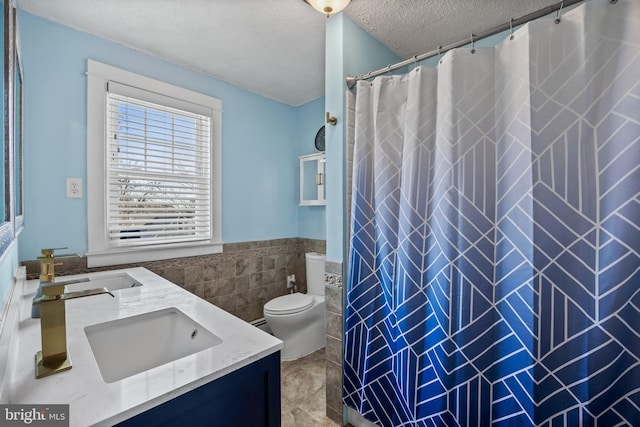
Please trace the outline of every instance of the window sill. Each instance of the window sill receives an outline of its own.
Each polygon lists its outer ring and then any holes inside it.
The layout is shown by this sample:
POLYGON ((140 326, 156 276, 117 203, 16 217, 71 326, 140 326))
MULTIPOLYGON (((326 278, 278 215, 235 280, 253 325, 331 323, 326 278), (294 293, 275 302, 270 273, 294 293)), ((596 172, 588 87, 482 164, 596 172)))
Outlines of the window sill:
POLYGON ((160 248, 154 247, 121 248, 100 252, 86 252, 87 264, 88 268, 126 264, 154 261, 177 258, 206 255, 223 252, 223 243, 216 243, 196 244, 169 246, 160 248))

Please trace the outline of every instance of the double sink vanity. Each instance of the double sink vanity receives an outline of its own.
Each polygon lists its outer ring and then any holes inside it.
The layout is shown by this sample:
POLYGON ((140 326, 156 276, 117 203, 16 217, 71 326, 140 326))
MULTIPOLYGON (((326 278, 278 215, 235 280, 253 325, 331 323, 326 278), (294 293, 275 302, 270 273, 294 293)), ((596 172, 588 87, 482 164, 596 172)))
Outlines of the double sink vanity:
POLYGON ((64 277, 55 280, 74 281, 64 291, 69 294, 104 287, 112 294, 70 299, 63 302, 66 313, 66 340, 71 369, 36 378, 35 356, 42 348, 40 319, 31 318, 32 302, 40 285, 38 280, 18 281, 10 303, 8 318, 15 317, 14 337, 0 341, 6 343, 8 357, 2 397, 6 403, 29 404, 69 404, 70 426, 109 425, 226 425, 280 426, 280 351, 284 345, 280 340, 243 321, 144 268, 132 268, 64 277), (87 278, 88 282, 76 282, 87 278))

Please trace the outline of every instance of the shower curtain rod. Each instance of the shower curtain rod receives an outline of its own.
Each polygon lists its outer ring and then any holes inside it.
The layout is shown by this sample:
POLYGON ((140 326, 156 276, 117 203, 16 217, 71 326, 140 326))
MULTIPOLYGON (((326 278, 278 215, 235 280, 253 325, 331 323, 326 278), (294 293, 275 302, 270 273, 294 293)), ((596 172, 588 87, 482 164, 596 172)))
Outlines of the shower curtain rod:
MULTIPOLYGON (((346 86, 350 89, 354 88, 358 80, 364 80, 382 75, 387 73, 444 53, 448 51, 477 41, 486 38, 504 31, 512 29, 518 26, 573 5, 581 2, 585 0, 564 0, 510 21, 504 24, 496 26, 492 28, 477 34, 473 34, 468 38, 427 53, 421 54, 378 70, 356 76, 346 76, 346 86)), ((619 0, 610 0, 613 4, 619 0)))

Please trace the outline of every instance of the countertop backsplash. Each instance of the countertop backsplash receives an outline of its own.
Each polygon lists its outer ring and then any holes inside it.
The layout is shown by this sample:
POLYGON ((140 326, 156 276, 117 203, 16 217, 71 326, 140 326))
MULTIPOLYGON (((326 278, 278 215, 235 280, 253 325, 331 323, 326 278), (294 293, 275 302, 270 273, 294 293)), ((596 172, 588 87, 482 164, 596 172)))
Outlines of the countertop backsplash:
MULTIPOLYGON (((62 265, 56 268, 57 275, 67 275, 134 267, 144 267, 232 314, 248 322, 261 318, 264 304, 271 299, 287 293, 286 277, 294 273, 299 292, 306 292, 305 252, 325 252, 326 242, 322 240, 299 238, 286 238, 263 241, 256 241, 224 244, 222 253, 216 254, 96 268, 88 268, 85 257, 65 258, 62 265)), ((22 261, 27 268, 27 279, 36 279, 39 275, 39 260, 22 261)))

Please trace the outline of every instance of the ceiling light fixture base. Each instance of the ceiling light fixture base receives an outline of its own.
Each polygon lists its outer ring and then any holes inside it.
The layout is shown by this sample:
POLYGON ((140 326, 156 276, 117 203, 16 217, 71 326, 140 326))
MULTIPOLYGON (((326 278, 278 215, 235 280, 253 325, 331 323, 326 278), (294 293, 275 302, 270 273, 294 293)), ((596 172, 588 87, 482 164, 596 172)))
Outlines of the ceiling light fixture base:
POLYGON ((303 0, 315 9, 320 12, 326 14, 327 18, 331 15, 341 12, 350 2, 352 0, 303 0))

